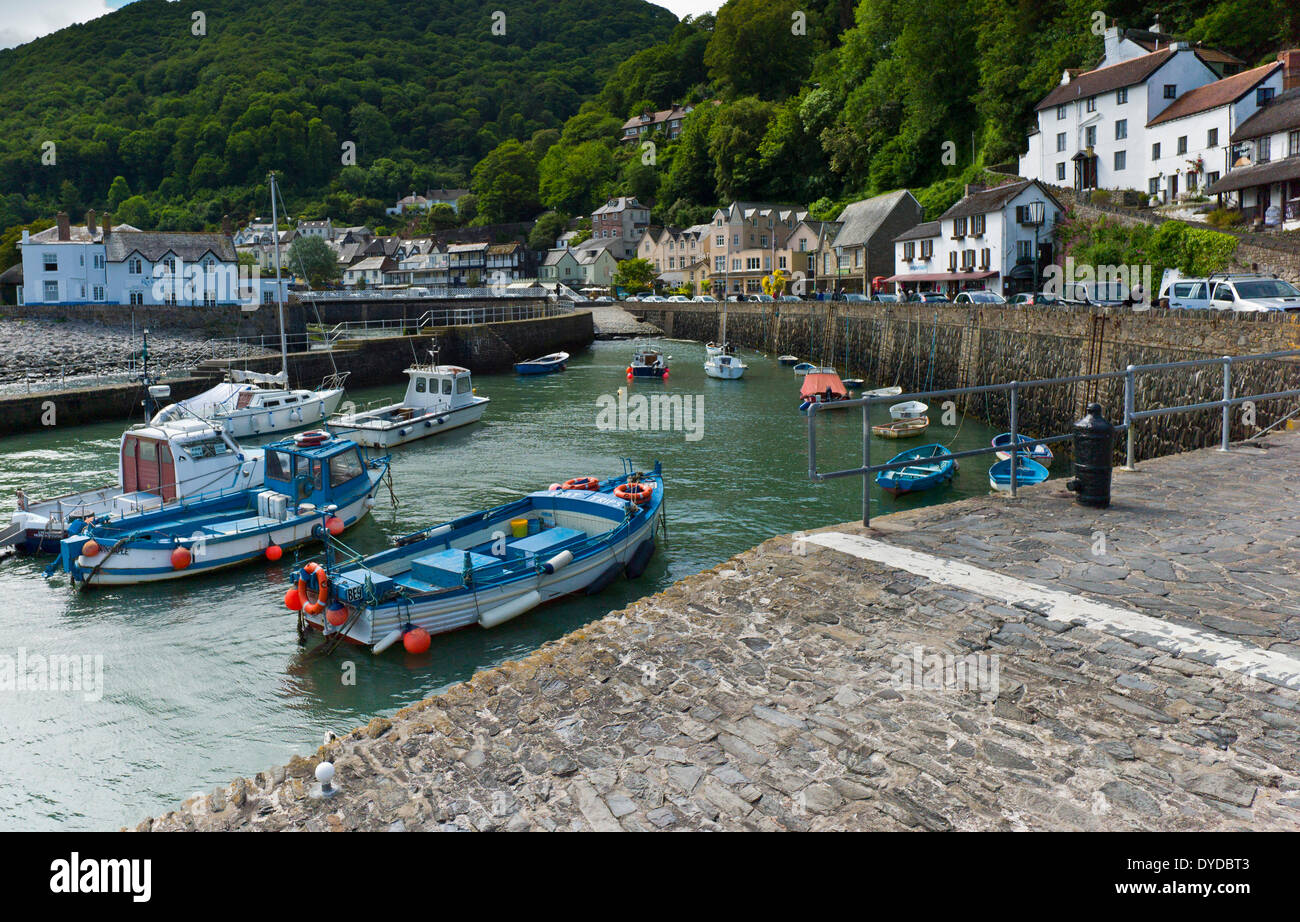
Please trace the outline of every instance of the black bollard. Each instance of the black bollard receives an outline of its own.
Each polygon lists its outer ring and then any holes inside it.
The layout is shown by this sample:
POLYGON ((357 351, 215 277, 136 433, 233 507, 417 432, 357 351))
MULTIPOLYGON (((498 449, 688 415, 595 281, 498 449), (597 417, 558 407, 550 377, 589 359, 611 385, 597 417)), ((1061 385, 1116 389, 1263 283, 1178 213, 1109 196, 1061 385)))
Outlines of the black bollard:
POLYGON ((1101 406, 1096 403, 1088 404, 1086 416, 1073 424, 1073 467, 1074 477, 1066 483, 1066 489, 1076 493, 1076 502, 1082 505, 1104 509, 1110 505, 1115 429, 1103 416, 1101 406))

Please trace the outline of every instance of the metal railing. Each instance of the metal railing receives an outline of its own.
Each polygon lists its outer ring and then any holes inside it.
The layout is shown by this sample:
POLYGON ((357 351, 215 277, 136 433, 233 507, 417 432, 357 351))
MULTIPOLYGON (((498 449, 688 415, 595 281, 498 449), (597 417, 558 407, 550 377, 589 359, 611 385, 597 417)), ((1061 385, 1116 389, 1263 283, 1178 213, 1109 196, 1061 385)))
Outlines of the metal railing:
POLYGON ((1116 431, 1126 433, 1126 470, 1135 470, 1134 424, 1143 420, 1172 414, 1221 409, 1220 451, 1230 451, 1231 408, 1249 402, 1300 397, 1300 388, 1257 394, 1232 396, 1232 366, 1254 362, 1300 358, 1299 349, 1266 353, 1143 365, 1130 365, 1121 371, 941 390, 915 392, 890 396, 868 396, 825 404, 812 403, 808 408, 809 454, 809 476, 815 483, 853 476, 862 476, 862 522, 868 527, 870 519, 870 489, 874 475, 883 471, 896 470, 916 464, 916 460, 871 464, 871 439, 870 406, 939 397, 952 397, 1007 392, 1009 399, 1010 445, 957 451, 926 460, 955 460, 1006 451, 1011 455, 1009 488, 1013 498, 1017 495, 1018 456, 1035 446, 1063 442, 1073 438, 1070 432, 1034 439, 1024 439, 1018 430, 1020 393, 1026 389, 1123 379, 1123 421, 1114 425, 1116 431), (1136 406, 1136 384, 1139 374, 1216 366, 1223 367, 1222 396, 1217 400, 1139 410, 1136 406), (862 411, 862 463, 859 467, 827 472, 818 472, 816 422, 818 410, 823 407, 839 410, 860 407, 862 411))
POLYGON ((415 286, 398 288, 310 290, 291 292, 300 301, 353 301, 392 300, 457 299, 546 298, 554 293, 540 286, 513 288, 506 286, 482 286, 472 287, 450 286, 415 286))

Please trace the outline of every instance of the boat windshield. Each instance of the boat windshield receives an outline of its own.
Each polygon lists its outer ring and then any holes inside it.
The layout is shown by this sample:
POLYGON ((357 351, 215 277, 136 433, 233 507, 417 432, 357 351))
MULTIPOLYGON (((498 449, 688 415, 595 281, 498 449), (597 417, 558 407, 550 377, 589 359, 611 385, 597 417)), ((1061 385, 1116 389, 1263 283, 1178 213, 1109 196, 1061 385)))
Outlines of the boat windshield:
POLYGON ((293 464, 292 455, 286 452, 277 450, 268 450, 265 456, 265 479, 286 482, 292 479, 293 471, 293 464))
POLYGON ((361 461, 358 449, 341 453, 329 459, 330 477, 330 487, 336 488, 345 484, 364 474, 364 467, 361 461))

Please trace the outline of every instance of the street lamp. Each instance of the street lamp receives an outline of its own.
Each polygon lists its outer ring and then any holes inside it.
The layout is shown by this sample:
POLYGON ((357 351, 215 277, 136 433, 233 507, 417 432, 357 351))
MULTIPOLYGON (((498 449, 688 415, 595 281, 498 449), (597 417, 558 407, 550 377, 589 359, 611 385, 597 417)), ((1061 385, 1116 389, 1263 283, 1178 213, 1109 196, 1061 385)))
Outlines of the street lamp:
POLYGON ((1039 245, 1038 241, 1039 229, 1044 222, 1045 214, 1045 203, 1041 201, 1033 201, 1027 206, 1025 222, 1034 228, 1034 248, 1031 256, 1034 269, 1034 284, 1033 289, 1036 296, 1039 288, 1039 245))

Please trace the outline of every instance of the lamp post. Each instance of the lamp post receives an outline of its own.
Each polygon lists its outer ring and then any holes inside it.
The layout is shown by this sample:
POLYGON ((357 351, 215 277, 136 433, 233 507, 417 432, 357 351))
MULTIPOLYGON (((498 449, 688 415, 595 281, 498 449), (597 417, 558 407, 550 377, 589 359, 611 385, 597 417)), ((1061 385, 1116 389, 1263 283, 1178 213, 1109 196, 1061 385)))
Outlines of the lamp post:
POLYGON ((1045 212, 1045 203, 1041 201, 1034 201, 1027 206, 1026 215, 1026 222, 1034 228, 1034 248, 1031 255, 1034 271, 1034 284, 1033 289, 1036 296, 1039 288, 1039 229, 1044 222, 1045 212))

